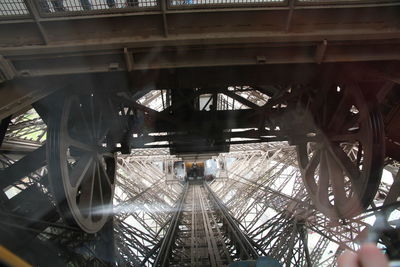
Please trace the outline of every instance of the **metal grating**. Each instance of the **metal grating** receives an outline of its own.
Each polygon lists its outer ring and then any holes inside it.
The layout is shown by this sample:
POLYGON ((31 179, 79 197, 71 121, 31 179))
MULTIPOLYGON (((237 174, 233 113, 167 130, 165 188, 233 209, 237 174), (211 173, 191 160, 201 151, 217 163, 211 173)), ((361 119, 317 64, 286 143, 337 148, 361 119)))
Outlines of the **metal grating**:
POLYGON ((111 10, 126 8, 138 8, 155 7, 158 5, 157 0, 39 0, 38 3, 41 13, 48 13, 69 12, 99 10, 111 10))
POLYGON ((248 5, 255 4, 275 4, 273 3, 280 4, 285 3, 285 0, 170 0, 170 3, 169 1, 170 6, 186 6, 207 5, 233 5, 250 4, 248 5))
POLYGON ((10 16, 21 15, 25 15, 29 14, 29 12, 25 4, 24 5, 24 0, 0 0, 0 16, 10 16))
POLYGON ((380 3, 395 2, 399 0, 296 0, 300 3, 304 3, 327 4, 336 4, 338 3, 343 4, 349 3, 347 4, 356 3, 380 3))
MULTIPOLYGON (((159 0, 35 0, 38 8, 42 14, 54 14, 68 12, 97 11, 108 12, 112 12, 132 9, 153 8, 159 6, 159 0)), ((243 5, 283 5, 287 4, 287 0, 167 0, 170 7, 187 7, 204 6, 243 5)), ((29 14, 29 11, 24 2, 24 0, 0 0, 0 16, 24 16, 29 14)), ((295 0, 300 4, 322 4, 353 3, 378 3, 395 2, 398 0, 295 0)))

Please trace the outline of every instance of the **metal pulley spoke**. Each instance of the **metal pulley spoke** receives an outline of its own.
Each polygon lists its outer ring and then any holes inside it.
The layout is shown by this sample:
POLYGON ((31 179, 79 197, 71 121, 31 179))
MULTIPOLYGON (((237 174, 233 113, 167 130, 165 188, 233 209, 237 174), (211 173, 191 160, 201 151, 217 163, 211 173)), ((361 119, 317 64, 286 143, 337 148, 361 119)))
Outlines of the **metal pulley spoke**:
POLYGON ((328 171, 332 188, 332 192, 334 196, 334 200, 336 205, 345 205, 347 200, 345 188, 345 176, 343 172, 341 167, 338 164, 335 158, 328 152, 328 171))
POLYGON ((306 167, 309 162, 307 150, 307 145, 306 143, 302 143, 297 146, 298 158, 298 162, 300 169, 306 169, 306 167))
POLYGON ((314 194, 316 194, 318 190, 318 187, 314 177, 314 173, 315 173, 320 162, 321 156, 321 152, 319 149, 318 151, 314 151, 314 153, 310 160, 306 166, 304 171, 303 176, 306 181, 306 185, 308 188, 308 190, 314 194))
POLYGON ((341 96, 339 103, 336 105, 332 105, 334 110, 330 116, 329 122, 327 126, 327 129, 333 130, 337 130, 342 128, 346 121, 349 115, 347 111, 350 109, 351 105, 351 99, 348 95, 348 90, 344 90, 344 94, 342 95, 341 96))
POLYGON ((98 194, 100 202, 100 207, 103 207, 104 203, 103 194, 103 190, 102 186, 103 182, 102 180, 104 179, 100 171, 100 167, 98 167, 102 164, 99 162, 97 162, 96 167, 96 176, 97 180, 95 181, 97 186, 96 191, 98 194))
POLYGON ((95 177, 95 164, 91 164, 91 167, 87 177, 82 183, 80 187, 79 194, 78 206, 83 217, 90 217, 91 215, 93 196, 95 177))
MULTIPOLYGON (((67 119, 70 119, 72 124, 77 124, 77 127, 74 128, 81 133, 83 135, 91 136, 91 132, 89 124, 87 117, 84 113, 83 109, 82 108, 82 104, 80 104, 79 100, 77 97, 73 97, 70 104, 64 107, 64 112, 66 113, 70 113, 70 117, 67 119), (70 111, 72 108, 75 112, 74 111, 71 115, 70 111)), ((71 125, 65 125, 70 128, 71 128, 71 125)))
POLYGON ((329 191, 328 193, 329 186, 329 182, 330 178, 329 174, 329 165, 327 156, 327 152, 325 149, 318 154, 320 154, 319 167, 319 173, 318 186, 317 197, 320 202, 324 205, 330 206, 329 199, 329 191))
POLYGON ((93 163, 93 158, 90 154, 86 154, 77 161, 69 172, 70 179, 70 183, 72 187, 76 187, 80 185, 85 176, 89 170, 93 163))
POLYGON ((350 113, 347 118, 342 127, 342 130, 345 132, 354 132, 354 130, 359 129, 361 118, 360 114, 356 113, 350 113))
MULTIPOLYGON (((113 183, 112 179, 109 176, 105 168, 104 164, 100 163, 99 166, 100 169, 99 170, 100 175, 104 177, 103 181, 106 181, 108 185, 108 186, 112 187, 113 186, 112 182, 113 183)), ((101 158, 100 161, 98 162, 101 162, 101 158)))
POLYGON ((359 170, 356 165, 356 163, 351 161, 351 160, 346 154, 341 147, 340 147, 336 145, 331 145, 329 152, 331 154, 331 158, 336 161, 337 164, 337 168, 339 168, 349 177, 351 181, 355 182, 359 180, 360 174, 359 170))

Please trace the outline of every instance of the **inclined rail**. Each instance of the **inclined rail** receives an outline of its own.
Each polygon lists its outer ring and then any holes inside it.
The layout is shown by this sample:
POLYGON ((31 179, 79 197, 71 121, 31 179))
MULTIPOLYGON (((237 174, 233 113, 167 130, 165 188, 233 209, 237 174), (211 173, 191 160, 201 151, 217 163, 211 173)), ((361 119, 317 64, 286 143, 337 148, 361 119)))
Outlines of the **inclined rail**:
POLYGON ((167 233, 163 239, 160 250, 155 262, 155 266, 225 266, 234 261, 246 259, 254 259, 258 257, 257 253, 251 244, 247 236, 240 229, 223 204, 207 185, 206 183, 190 182, 185 188, 173 214, 171 220, 167 233))

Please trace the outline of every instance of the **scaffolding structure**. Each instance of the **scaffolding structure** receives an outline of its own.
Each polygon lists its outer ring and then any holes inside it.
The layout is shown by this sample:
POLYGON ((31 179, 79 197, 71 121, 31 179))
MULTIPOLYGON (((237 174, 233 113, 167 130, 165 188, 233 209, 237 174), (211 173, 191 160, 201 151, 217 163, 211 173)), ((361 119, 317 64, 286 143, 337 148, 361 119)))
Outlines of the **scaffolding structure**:
POLYGON ((0 5, 0 243, 34 266, 226 266, 234 261, 271 257, 284 266, 334 266, 344 249, 357 250, 374 228, 384 226, 376 244, 392 259, 400 259, 400 109, 399 20, 400 4, 397 0, 74 0, 2 0, 0 5), (203 181, 183 179, 173 171, 176 161, 183 165, 210 158, 216 163, 216 172, 203 181), (352 209, 346 202, 355 200, 359 189, 363 199, 352 209), (336 210, 339 217, 331 216, 336 210))
MULTIPOLYGON (((398 198, 399 165, 396 161, 388 160, 384 174, 393 178, 393 183, 388 183, 389 179, 383 179, 377 196, 367 211, 350 220, 332 220, 317 211, 306 193, 297 164, 296 149, 284 142, 232 145, 231 152, 219 154, 214 160, 221 162, 218 167, 224 171, 224 175, 204 184, 193 184, 189 186, 179 179, 167 179, 169 162, 181 160, 162 148, 133 150, 131 154, 118 156, 117 180, 113 209, 105 211, 111 213, 111 218, 102 231, 94 235, 83 233, 77 228, 66 226, 58 215, 49 188, 46 167, 43 160, 43 140, 46 130, 45 124, 31 110, 11 121, 4 142, 25 141, 25 147, 4 150, 2 154, 2 175, 10 171, 10 167, 25 166, 20 173, 14 174, 15 181, 3 191, 2 214, 2 229, 19 235, 7 235, 9 239, 21 238, 22 243, 17 243, 14 249, 21 252, 26 259, 38 260, 26 254, 27 249, 51 248, 46 252, 56 260, 78 264, 90 262, 99 266, 109 266, 116 262, 121 265, 138 266, 162 265, 165 260, 172 266, 183 266, 195 261, 199 264, 221 266, 233 261, 260 256, 271 256, 286 266, 334 266, 338 255, 345 249, 357 250, 378 212, 384 212, 388 223, 394 228, 399 219, 397 206, 390 207, 398 198), (213 248, 212 257, 207 253, 207 247, 213 248), (21 156, 21 150, 30 152, 25 157, 21 156), (36 158, 30 166, 22 164, 36 158), (32 143, 37 147, 32 151, 32 143), (17 226, 21 231, 14 231, 17 226), (232 236, 235 232, 241 235, 232 236)), ((392 236, 386 235, 379 240, 380 247, 394 252, 396 239, 392 236)))

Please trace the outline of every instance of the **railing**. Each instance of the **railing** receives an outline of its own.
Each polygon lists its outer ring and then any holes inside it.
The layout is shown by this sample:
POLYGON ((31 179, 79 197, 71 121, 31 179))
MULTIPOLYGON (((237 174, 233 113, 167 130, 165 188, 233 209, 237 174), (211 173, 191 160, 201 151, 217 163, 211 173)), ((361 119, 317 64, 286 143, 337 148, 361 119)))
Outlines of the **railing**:
POLYGON ((400 0, 0 0, 0 18, 6 19, 24 17, 30 17, 30 13, 26 3, 30 1, 35 7, 41 17, 56 16, 67 16, 96 14, 130 12, 154 10, 162 10, 161 1, 167 1, 166 9, 182 9, 232 7, 251 7, 255 6, 260 7, 285 7, 333 4, 331 5, 344 4, 376 4, 395 3, 400 4, 400 0))
POLYGON ((215 7, 224 7, 241 6, 245 6, 250 5, 248 6, 257 5, 272 6, 279 5, 279 6, 287 4, 287 1, 283 0, 169 0, 167 5, 171 8, 185 7, 187 8, 206 7, 210 8, 215 7))
POLYGON ((24 2, 24 0, 4 0, 0 1, 0 15, 1 17, 8 16, 20 16, 29 15, 29 12, 24 2))
POLYGON ((53 13, 76 12, 101 11, 105 10, 112 11, 117 11, 122 9, 127 10, 132 9, 136 9, 152 7, 158 7, 158 0, 38 0, 39 11, 42 13, 53 13))

